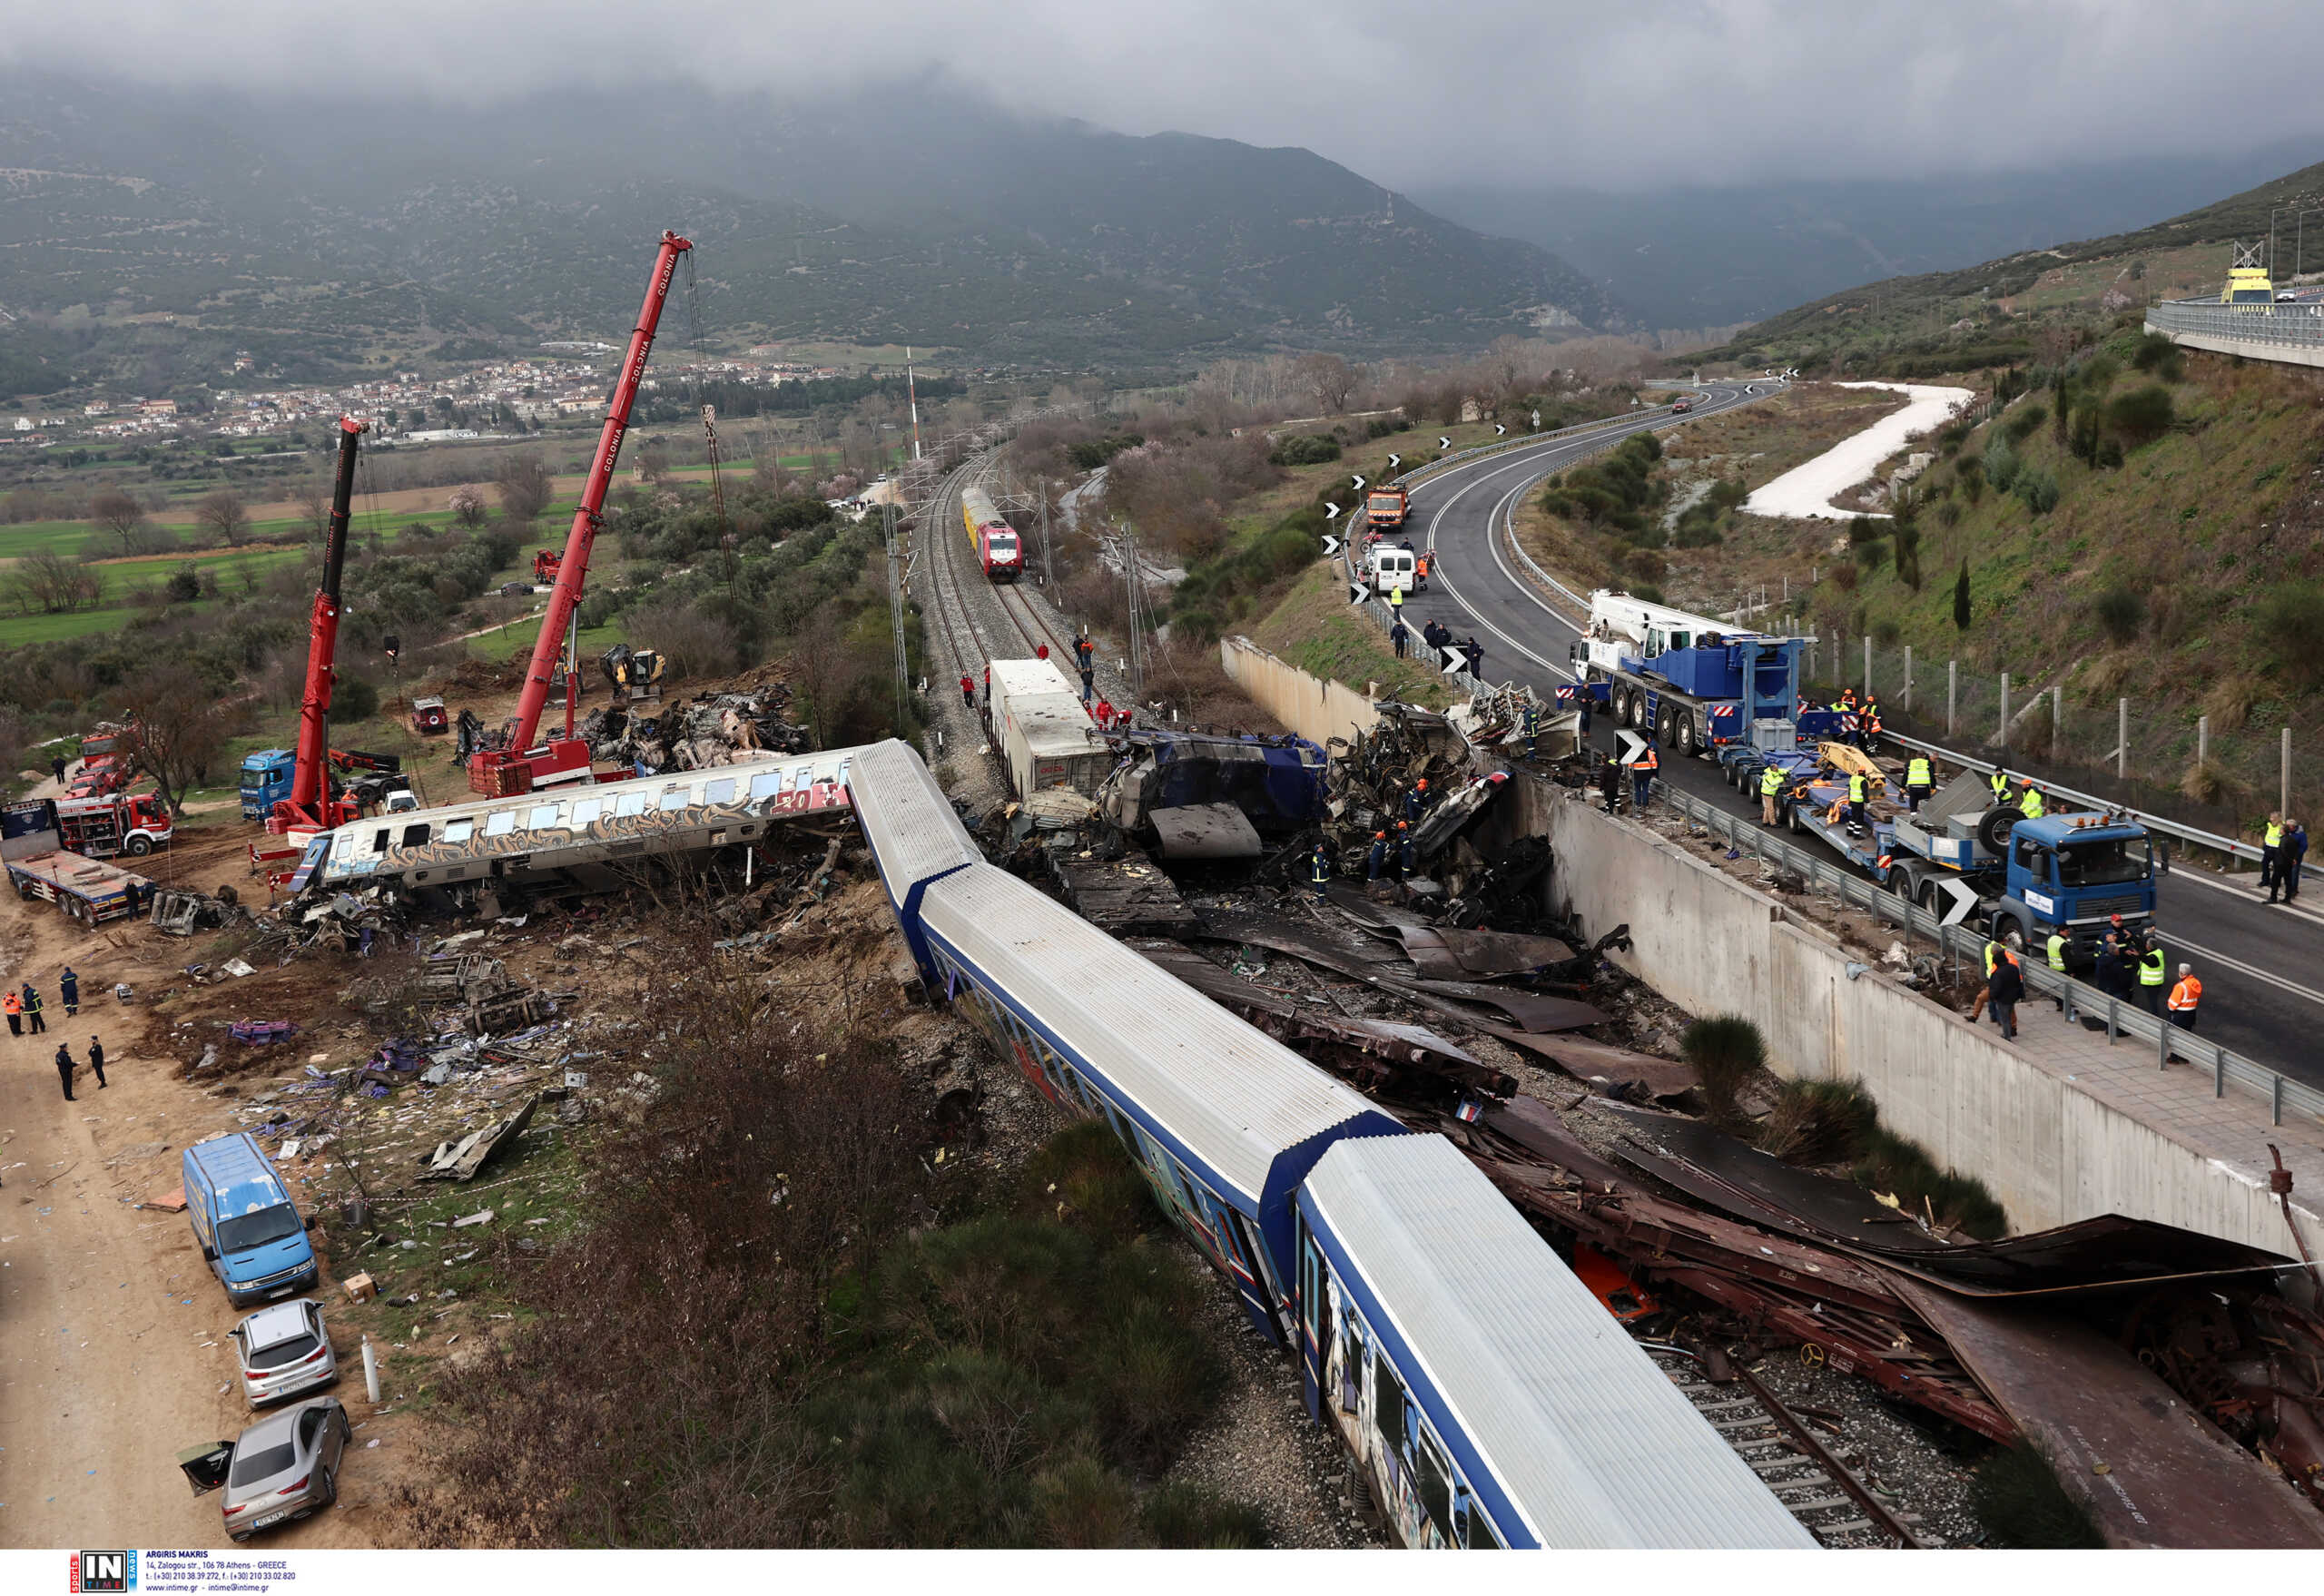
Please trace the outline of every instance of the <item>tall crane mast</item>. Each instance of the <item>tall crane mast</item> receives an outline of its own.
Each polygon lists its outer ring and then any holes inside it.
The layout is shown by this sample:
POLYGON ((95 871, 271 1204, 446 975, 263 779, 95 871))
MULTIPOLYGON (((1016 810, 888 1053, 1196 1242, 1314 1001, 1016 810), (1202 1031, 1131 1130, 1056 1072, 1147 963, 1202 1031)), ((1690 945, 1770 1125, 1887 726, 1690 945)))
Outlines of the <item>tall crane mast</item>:
MULTIPOLYGON (((567 628, 576 611, 591 551, 635 400, 679 256, 692 248, 691 241, 667 230, 662 237, 655 266, 611 402, 599 443, 558 565, 558 572, 530 661, 506 749, 477 752, 468 764, 470 789, 489 795, 506 795, 556 783, 589 780, 589 750, 586 743, 571 735, 533 745, 565 645, 567 628)), ((568 705, 577 686, 567 671, 568 705)))
POLYGON ((342 813, 330 794, 328 720, 335 683, 335 648, 341 610, 340 593, 359 441, 368 424, 342 415, 331 505, 325 539, 323 571, 310 616, 310 645, 290 794, 276 802, 268 829, 280 832, 293 827, 324 829, 344 823, 352 814, 342 813))

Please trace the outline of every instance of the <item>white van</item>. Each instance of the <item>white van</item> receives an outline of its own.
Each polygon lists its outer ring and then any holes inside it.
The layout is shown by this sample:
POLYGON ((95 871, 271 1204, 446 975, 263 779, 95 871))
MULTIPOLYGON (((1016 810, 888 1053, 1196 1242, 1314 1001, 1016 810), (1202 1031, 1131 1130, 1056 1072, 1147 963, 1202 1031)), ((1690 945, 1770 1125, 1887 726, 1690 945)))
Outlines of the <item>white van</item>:
POLYGON ((1384 597, 1392 591, 1402 591, 1408 596, 1417 588, 1417 556, 1413 549, 1397 546, 1382 544, 1372 551, 1372 586, 1375 594, 1384 597))

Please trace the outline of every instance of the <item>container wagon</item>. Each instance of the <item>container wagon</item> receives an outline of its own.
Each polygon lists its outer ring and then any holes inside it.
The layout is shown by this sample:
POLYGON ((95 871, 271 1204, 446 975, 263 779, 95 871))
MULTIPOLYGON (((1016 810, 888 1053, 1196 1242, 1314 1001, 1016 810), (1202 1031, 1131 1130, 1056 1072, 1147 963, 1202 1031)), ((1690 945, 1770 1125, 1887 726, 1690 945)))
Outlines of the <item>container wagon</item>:
POLYGON ((1054 660, 993 660, 990 699, 987 711, 992 735, 1002 750, 1011 785, 1019 800, 1039 792, 1062 787, 1093 797, 1115 762, 1115 755, 1092 722, 1087 706, 1054 660))

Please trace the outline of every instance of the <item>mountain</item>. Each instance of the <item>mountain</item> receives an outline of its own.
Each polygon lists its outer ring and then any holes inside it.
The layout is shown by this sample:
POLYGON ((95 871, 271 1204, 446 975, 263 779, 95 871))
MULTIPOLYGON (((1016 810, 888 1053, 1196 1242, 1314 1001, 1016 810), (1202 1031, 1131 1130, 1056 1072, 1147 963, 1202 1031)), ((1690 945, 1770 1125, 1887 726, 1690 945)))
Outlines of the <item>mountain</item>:
POLYGON ((1078 123, 1017 118, 940 77, 902 92, 793 105, 763 95, 714 96, 670 84, 557 93, 472 108, 313 101, 108 84, 21 72, 0 74, 0 372, 66 371, 105 360, 158 388, 245 347, 295 375, 410 357, 448 338, 519 346, 558 336, 618 339, 631 325, 653 240, 668 225, 695 240, 701 315, 719 340, 808 339, 949 347, 982 362, 1159 363, 1213 352, 1320 345, 1358 351, 1472 348, 1502 332, 1625 325, 1625 310, 1583 275, 1533 244, 1480 235, 1311 153, 1179 134, 1132 138, 1078 123))
POLYGON ((2051 171, 1858 182, 1790 182, 1717 189, 1679 188, 1628 193, 1565 187, 1428 186, 1415 195, 1422 203, 1461 224, 1537 244, 1575 265, 1655 327, 1689 327, 1756 321, 1790 307, 1879 279, 1953 270, 2071 238, 2112 234, 2313 159, 2313 144, 2276 144, 2235 154, 2142 158, 2051 171))

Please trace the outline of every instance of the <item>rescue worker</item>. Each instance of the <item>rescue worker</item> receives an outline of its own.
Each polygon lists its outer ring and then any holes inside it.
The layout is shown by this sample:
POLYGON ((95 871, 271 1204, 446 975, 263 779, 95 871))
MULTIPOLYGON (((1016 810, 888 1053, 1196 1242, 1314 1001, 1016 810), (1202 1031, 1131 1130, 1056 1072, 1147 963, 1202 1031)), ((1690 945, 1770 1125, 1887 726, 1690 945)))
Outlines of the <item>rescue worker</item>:
MULTIPOLYGON (((2068 974, 2067 954, 2070 944, 2062 931, 2054 929, 2043 946, 2049 968, 2062 977, 2068 974)), ((2063 1012, 2065 1006, 2065 989, 2062 986, 2054 1000, 2059 1012, 2063 1012)))
POLYGON ((983 677, 983 703, 990 707, 991 686, 991 669, 989 662, 985 668, 983 677))
POLYGON ((2139 1001, 2151 1013, 2161 1014, 2166 980, 2166 957, 2158 939, 2150 933, 2136 963, 2139 1001))
POLYGON ((1852 772, 1847 778, 1847 795, 1850 826, 1860 831, 1865 824, 1865 806, 1867 797, 1867 779, 1859 772, 1852 772))
POLYGON ((2042 793, 2036 785, 2029 780, 2019 796, 2018 806, 2025 819, 2032 820, 2042 818, 2045 812, 2044 801, 2042 793))
POLYGON ((1382 830, 1374 833, 1367 856, 1366 875, 1367 882, 1376 882, 1382 879, 1386 864, 1387 844, 1387 832, 1382 830))
POLYGON ((1424 552, 1419 555, 1416 564, 1416 590, 1425 592, 1427 588, 1432 556, 1424 552))
POLYGON ((99 1038, 93 1034, 90 1039, 89 1063, 95 1075, 100 1089, 104 1089, 107 1084, 104 1074, 104 1053, 99 1038))
POLYGON ((1049 650, 1047 642, 1037 643, 1036 657, 1046 662, 1049 657, 1049 650))
POLYGON ((2007 774, 1998 768, 1988 774, 1987 783, 1992 797, 1992 803, 1994 807, 2005 807, 2009 802, 2007 774))
POLYGON ((1331 866, 1324 844, 1320 842, 1315 848, 1311 861, 1310 875, 1315 890, 1315 901, 1320 904, 1326 901, 1326 890, 1332 875, 1331 866))
POLYGON ((2017 1034, 2014 1010, 2024 991, 2023 973, 2014 955, 2004 949, 1995 962, 1987 980, 1987 1000, 1994 1021, 2003 1031, 2004 1039, 2014 1039, 2017 1034))
POLYGON ((2192 974, 2191 966, 2182 962, 2178 967, 2179 980, 2171 990, 2167 1000, 2170 1020, 2175 1025, 2191 1031, 2197 1029, 2197 1015, 2202 990, 2201 980, 2192 974))
POLYGON ((960 679, 960 686, 963 695, 964 707, 972 712, 976 709, 976 685, 973 676, 964 672, 960 679))
POLYGON ((43 1000, 34 988, 27 981, 23 985, 21 995, 23 1010, 26 1022, 26 1034, 39 1034, 46 1030, 43 1014, 43 1000))
POLYGON ((65 758, 60 755, 52 758, 52 768, 54 779, 61 786, 64 783, 68 764, 65 758))
POLYGON ((1649 801, 1652 784, 1659 767, 1659 754, 1654 744, 1649 743, 1632 765, 1633 791, 1633 813, 1642 811, 1649 801))
POLYGON ((1108 699, 1100 697, 1093 713, 1093 717, 1101 732, 1110 732, 1115 711, 1108 699))
POLYGON ((67 1017, 76 1017, 78 1007, 78 978, 74 970, 68 965, 62 971, 60 977, 60 993, 67 1017))
POLYGON ((2294 819, 2287 822, 2287 830, 2280 862, 2279 874, 2283 885, 2284 902, 2296 901, 2308 845, 2307 834, 2301 823, 2294 819))
POLYGON ((1590 736, 1593 702, 1589 684, 1583 683, 1577 687, 1576 701, 1580 717, 1579 724, 1579 735, 1585 743, 1590 736))
POLYGON ((61 1043, 57 1049, 54 1061, 60 1079, 64 1098, 68 1102, 76 1100, 73 1089, 73 1078, 74 1064, 67 1046, 61 1043))
POLYGON ((1079 669, 1087 671, 1094 669, 1094 642, 1086 632, 1077 637, 1073 645, 1079 669))
POLYGON ((1406 791, 1403 804, 1403 819, 1407 822, 1416 823, 1423 817, 1432 803, 1427 778, 1418 778, 1413 787, 1406 791))
POLYGON ((1540 714, 1538 704, 1529 696, 1525 701, 1520 715, 1520 731, 1528 758, 1537 757, 1540 725, 1540 714))
POLYGON ((1777 823, 1779 801, 1783 784, 1783 775, 1778 767, 1769 764, 1760 773, 1758 790, 1761 801, 1763 824, 1772 826, 1777 823))
POLYGON ((1399 617, 1392 626, 1389 635, 1395 658, 1402 659, 1408 657, 1409 630, 1399 617))
POLYGON ((2270 812, 2263 836, 2260 885, 2270 888, 2270 901, 2276 901, 2279 891, 2282 845, 2285 830, 2280 813, 2270 812))
POLYGON ((1392 609, 1392 616, 1400 618, 1403 597, 1403 589, 1400 587, 1391 587, 1387 595, 1392 609))
POLYGON ((22 1036, 22 1006, 20 998, 14 989, 6 990, 4 999, 0 999, 0 1010, 4 1010, 12 1037, 22 1036))
POLYGON ((1400 821, 1397 825, 1398 843, 1398 864, 1401 879, 1408 882, 1417 868, 1416 844, 1409 823, 1400 821))
POLYGON ((1916 755, 1908 762, 1905 785, 1908 809, 1916 813, 1919 807, 1933 793, 1933 770, 1931 761, 1924 755, 1916 755))
POLYGON ((1609 816, 1619 813, 1620 788, 1620 764, 1610 756, 1601 756, 1604 760, 1600 771, 1599 784, 1602 802, 1609 816))

